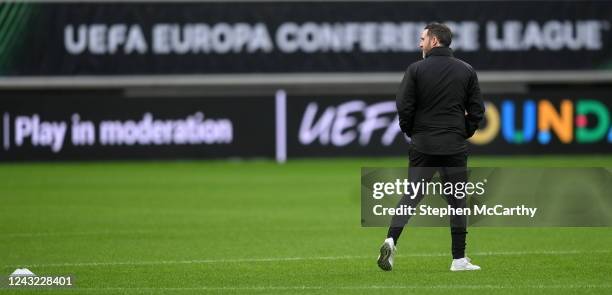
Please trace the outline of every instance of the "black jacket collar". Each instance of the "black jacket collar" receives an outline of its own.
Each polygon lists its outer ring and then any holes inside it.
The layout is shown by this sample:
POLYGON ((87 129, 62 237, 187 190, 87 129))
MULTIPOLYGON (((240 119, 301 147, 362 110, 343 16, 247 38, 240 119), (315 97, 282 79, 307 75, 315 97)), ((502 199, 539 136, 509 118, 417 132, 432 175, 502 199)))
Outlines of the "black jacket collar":
POLYGON ((433 56, 453 56, 453 52, 451 48, 447 47, 433 47, 426 55, 426 57, 433 56))

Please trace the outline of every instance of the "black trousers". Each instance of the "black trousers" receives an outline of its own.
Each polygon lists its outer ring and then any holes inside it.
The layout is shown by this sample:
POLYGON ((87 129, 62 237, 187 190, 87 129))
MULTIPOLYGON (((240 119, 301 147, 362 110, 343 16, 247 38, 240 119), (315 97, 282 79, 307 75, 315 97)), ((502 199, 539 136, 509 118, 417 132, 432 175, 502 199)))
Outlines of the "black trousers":
MULTIPOLYGON (((463 153, 450 155, 430 155, 416 151, 411 145, 409 153, 409 181, 413 182, 430 181, 434 176, 438 172, 443 183, 449 182, 454 183, 467 181, 467 153, 463 153)), ((467 230, 467 219, 465 215, 450 215, 450 226, 452 242, 451 247, 453 259, 457 259, 465 257, 465 251, 467 230)), ((404 227, 411 216, 408 215, 395 215, 391 221, 387 237, 393 238, 396 245, 404 227)), ((416 207, 423 198, 423 194, 416 194, 415 198, 404 195, 398 204, 398 206, 404 205, 416 207)), ((444 196, 449 205, 454 208, 466 208, 466 198, 458 199, 451 195, 444 196)))

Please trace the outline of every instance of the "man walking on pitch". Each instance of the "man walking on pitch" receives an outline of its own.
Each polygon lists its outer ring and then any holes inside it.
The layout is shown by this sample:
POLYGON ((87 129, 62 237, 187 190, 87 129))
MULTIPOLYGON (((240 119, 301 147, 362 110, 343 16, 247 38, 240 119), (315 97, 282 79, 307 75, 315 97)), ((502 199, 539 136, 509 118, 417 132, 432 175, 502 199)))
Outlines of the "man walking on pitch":
MULTIPOLYGON (((467 139, 473 135, 484 115, 484 107, 476 73, 470 65, 454 57, 451 48, 452 33, 446 25, 437 23, 427 25, 421 35, 420 47, 423 54, 423 59, 410 65, 406 71, 397 95, 397 106, 400 128, 411 140, 409 147, 409 181, 414 182, 424 180, 429 181, 437 171, 444 182, 467 182, 467 139)), ((465 246, 467 223, 466 216, 456 215, 450 217, 450 223, 452 242, 452 256, 451 271, 480 270, 479 266, 473 265, 465 255, 465 246)), ((380 268, 387 271, 392 270, 396 245, 409 216, 405 215, 396 215, 392 219, 387 238, 382 245, 377 263, 380 268)), ((466 198, 458 199, 453 196, 445 196, 449 205, 455 208, 466 208, 466 198)), ((405 195, 398 205, 416 206, 424 196, 418 195, 412 199, 405 195)))

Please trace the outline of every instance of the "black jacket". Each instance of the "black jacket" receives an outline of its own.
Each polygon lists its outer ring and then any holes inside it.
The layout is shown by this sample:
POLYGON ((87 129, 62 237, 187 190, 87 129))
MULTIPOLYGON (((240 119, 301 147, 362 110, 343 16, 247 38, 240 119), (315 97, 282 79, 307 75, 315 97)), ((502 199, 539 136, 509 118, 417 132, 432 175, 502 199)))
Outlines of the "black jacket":
POLYGON ((484 107, 476 73, 470 65, 454 57, 450 48, 446 47, 436 47, 431 50, 424 59, 410 65, 406 71, 396 98, 400 127, 403 132, 411 137, 415 149, 421 153, 437 155, 446 155, 462 153, 467 151, 466 139, 473 135, 484 116, 484 107))

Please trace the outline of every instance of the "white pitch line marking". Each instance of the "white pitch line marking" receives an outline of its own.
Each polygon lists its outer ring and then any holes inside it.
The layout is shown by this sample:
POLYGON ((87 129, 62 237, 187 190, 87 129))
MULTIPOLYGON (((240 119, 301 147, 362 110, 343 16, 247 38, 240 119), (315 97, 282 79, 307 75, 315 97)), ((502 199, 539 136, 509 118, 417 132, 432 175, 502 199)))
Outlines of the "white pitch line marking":
POLYGON ((111 231, 105 231, 91 232, 87 231, 81 232, 45 232, 23 233, 8 233, 0 235, 0 238, 19 238, 42 237, 50 237, 73 236, 105 235, 124 234, 145 234, 154 233, 157 231, 151 230, 115 230, 111 231))
MULTIPOLYGON (((110 266, 133 265, 131 266, 154 265, 191 264, 237 263, 281 262, 301 261, 308 260, 337 260, 360 259, 371 259, 375 256, 320 256, 318 257, 299 257, 255 258, 225 259, 209 259, 187 260, 170 260, 148 261, 127 261, 105 262, 60 263, 38 264, 5 265, 5 267, 28 267, 32 268, 41 267, 67 267, 110 266)), ((600 254, 611 253, 612 250, 591 250, 587 251, 567 250, 552 250, 548 251, 511 251, 489 252, 480 252, 470 253, 474 256, 509 256, 532 255, 561 255, 584 254, 600 254)), ((414 254, 398 255, 395 257, 445 257, 450 255, 447 253, 416 253, 414 254)))

